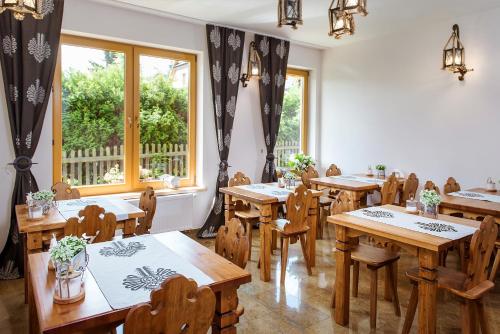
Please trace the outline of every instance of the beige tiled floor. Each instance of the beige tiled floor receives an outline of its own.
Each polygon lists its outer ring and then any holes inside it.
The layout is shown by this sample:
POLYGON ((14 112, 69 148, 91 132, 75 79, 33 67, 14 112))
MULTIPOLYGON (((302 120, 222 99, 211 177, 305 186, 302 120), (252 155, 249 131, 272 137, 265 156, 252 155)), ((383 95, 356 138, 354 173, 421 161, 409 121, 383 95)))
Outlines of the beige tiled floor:
MULTIPOLYGON (((290 255, 285 286, 279 286, 279 251, 272 257, 272 281, 268 283, 261 282, 257 268, 258 250, 258 231, 254 230, 253 258, 246 268, 252 273, 253 281, 249 284, 242 286, 239 291, 240 303, 244 305, 245 311, 238 326, 238 332, 251 334, 258 333, 284 333, 288 334, 303 333, 369 333, 369 283, 366 269, 362 267, 360 275, 360 286, 358 298, 351 298, 350 326, 346 328, 336 325, 333 319, 333 313, 330 308, 331 288, 335 272, 335 264, 332 254, 334 244, 332 240, 333 230, 329 228, 325 233, 325 240, 318 241, 317 254, 317 266, 313 270, 313 275, 308 277, 299 244, 291 245, 290 255)), ((0 281, 0 334, 14 334, 27 333, 27 308, 24 304, 22 279, 15 281, 0 281)), ((395 317, 391 304, 378 297, 378 306, 377 333, 400 333, 403 323, 410 291, 410 285, 403 275, 405 270, 416 265, 416 259, 403 252, 399 265, 398 290, 402 308, 402 317, 395 317)), ((454 297, 440 293, 438 305, 438 333, 460 333, 460 317, 458 304, 454 297)), ((486 299, 486 308, 492 333, 500 333, 500 289, 498 285, 486 299)), ((383 278, 379 282, 379 296, 383 294, 383 278)), ((448 261, 450 267, 454 265, 455 257, 451 254, 448 261)), ((200 241, 207 246, 213 248, 213 241, 200 241)), ((411 331, 416 333, 416 322, 411 331)))

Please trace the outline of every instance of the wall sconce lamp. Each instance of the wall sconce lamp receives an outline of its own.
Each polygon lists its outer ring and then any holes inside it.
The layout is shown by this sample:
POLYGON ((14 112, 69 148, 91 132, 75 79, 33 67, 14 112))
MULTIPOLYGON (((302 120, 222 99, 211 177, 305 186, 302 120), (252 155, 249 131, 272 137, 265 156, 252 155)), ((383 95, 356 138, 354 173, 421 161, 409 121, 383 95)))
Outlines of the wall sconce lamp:
POLYGON ((242 74, 240 79, 243 87, 247 87, 249 79, 255 78, 259 79, 261 75, 261 63, 260 58, 257 52, 254 41, 252 41, 249 46, 247 73, 242 74))
POLYGON ((465 50, 463 45, 460 40, 460 36, 459 27, 457 24, 454 24, 452 34, 445 46, 443 52, 443 70, 447 70, 453 73, 459 73, 458 79, 463 82, 464 77, 467 72, 473 71, 473 69, 468 69, 465 64, 465 50))

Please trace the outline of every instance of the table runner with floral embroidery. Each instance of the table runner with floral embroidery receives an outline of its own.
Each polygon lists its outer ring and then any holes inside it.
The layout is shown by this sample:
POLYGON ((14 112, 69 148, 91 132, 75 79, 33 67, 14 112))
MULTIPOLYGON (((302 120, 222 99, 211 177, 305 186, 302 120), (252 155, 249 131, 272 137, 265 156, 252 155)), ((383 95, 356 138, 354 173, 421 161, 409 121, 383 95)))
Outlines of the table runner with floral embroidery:
POLYGON ((498 203, 500 203, 500 196, 496 195, 482 193, 471 191, 460 191, 456 192, 450 193, 447 195, 458 197, 475 200, 486 201, 498 203))
POLYGON ((293 192, 293 190, 286 189, 284 188, 280 188, 276 186, 263 184, 250 184, 252 185, 237 186, 236 188, 244 189, 249 191, 268 196, 277 198, 279 202, 284 202, 288 199, 289 194, 293 192))
POLYGON ((360 182, 364 183, 375 184, 382 186, 386 180, 373 178, 353 175, 340 175, 338 176, 330 176, 330 178, 345 180, 360 182))

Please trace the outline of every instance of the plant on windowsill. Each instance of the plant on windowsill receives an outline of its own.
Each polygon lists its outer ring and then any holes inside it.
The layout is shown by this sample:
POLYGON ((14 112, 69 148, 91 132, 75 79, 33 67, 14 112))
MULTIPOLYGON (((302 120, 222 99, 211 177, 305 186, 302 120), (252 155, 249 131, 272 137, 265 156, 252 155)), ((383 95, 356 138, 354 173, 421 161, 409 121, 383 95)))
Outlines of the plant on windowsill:
POLYGON ((303 171, 305 171, 309 166, 313 166, 316 164, 315 163, 312 157, 304 154, 302 153, 297 153, 299 154, 294 154, 290 155, 288 164, 291 172, 300 177, 301 176, 303 171))
POLYGON ((375 166, 375 168, 377 171, 377 177, 380 178, 385 178, 385 176, 386 166, 382 164, 379 164, 375 166))
POLYGON ((420 193, 420 202, 422 205, 422 215, 431 218, 438 219, 439 204, 441 203, 441 196, 434 190, 422 190, 420 193))

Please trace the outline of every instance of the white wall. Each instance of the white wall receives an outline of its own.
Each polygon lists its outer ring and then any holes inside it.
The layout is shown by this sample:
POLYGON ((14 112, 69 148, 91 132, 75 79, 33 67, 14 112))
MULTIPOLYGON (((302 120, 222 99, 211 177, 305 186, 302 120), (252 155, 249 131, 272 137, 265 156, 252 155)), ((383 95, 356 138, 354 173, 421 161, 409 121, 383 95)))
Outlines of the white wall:
POLYGON ((323 169, 330 163, 337 163, 345 172, 364 172, 369 164, 386 163, 388 167, 416 173, 422 182, 430 178, 442 187, 448 176, 453 176, 465 187, 482 186, 489 175, 500 179, 500 154, 498 133, 500 128, 500 65, 499 25, 500 8, 426 26, 421 26, 411 31, 401 31, 395 34, 328 50, 323 56, 322 104, 320 149, 323 169), (459 23, 461 30, 461 37, 466 49, 467 65, 476 70, 466 75, 465 82, 459 82, 457 76, 441 70, 442 50, 451 33, 452 23, 459 23))
MULTIPOLYGON (((107 5, 90 1, 66 0, 63 24, 63 29, 66 32, 146 45, 198 53, 197 150, 197 185, 208 187, 208 191, 197 193, 194 201, 193 226, 202 226, 209 210, 214 192, 218 166, 217 148, 216 143, 206 47, 206 34, 204 25, 174 20, 169 18, 107 5)), ((229 160, 231 173, 238 169, 246 172, 255 180, 260 180, 265 158, 265 149, 260 114, 258 87, 257 82, 251 82, 248 88, 240 88, 237 110, 234 126, 234 133, 229 160)), ((0 83, 0 172, 2 190, 0 194, 0 250, 3 246, 8 232, 10 209, 10 198, 13 186, 14 173, 11 168, 3 168, 14 159, 3 87, 0 83)), ((321 51, 293 45, 289 61, 290 65, 311 70, 311 91, 310 110, 312 119, 309 124, 313 130, 316 119, 320 90, 320 81, 321 51)), ((40 164, 32 168, 41 188, 48 188, 52 183, 52 110, 50 102, 41 138, 34 160, 40 164)), ((247 33, 245 45, 247 46, 253 35, 247 33)), ((310 150, 314 151, 315 141, 310 139, 310 150)), ((246 66, 246 51, 243 66, 246 66)), ((316 138, 315 132, 311 132, 312 137, 316 138)))

